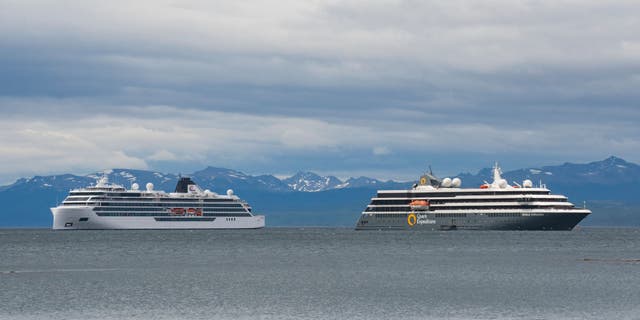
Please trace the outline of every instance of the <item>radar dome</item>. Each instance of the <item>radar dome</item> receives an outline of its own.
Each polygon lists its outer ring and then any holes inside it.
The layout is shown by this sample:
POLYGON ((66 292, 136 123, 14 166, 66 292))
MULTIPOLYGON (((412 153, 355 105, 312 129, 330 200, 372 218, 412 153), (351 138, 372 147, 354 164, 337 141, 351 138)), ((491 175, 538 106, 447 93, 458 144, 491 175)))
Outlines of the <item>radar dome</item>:
POLYGON ((452 187, 457 188, 459 188, 461 185, 461 179, 456 177, 456 178, 453 179, 451 183, 452 187))
POLYGON ((452 182, 451 178, 449 178, 447 177, 442 180, 441 186, 446 188, 450 187, 452 182))
POLYGON ((139 190, 139 184, 135 183, 133 183, 132 186, 132 190, 139 190))
POLYGON ((146 190, 150 192, 153 191, 154 187, 153 183, 150 182, 146 184, 146 190))
POLYGON ((527 179, 523 181, 523 187, 528 188, 532 188, 533 184, 532 181, 527 179))
POLYGON ((504 189, 505 188, 506 188, 508 184, 506 180, 505 179, 501 179, 499 182, 499 187, 504 189))
POLYGON ((227 195, 230 196, 231 196, 235 193, 234 192, 232 189, 228 189, 227 191, 227 195))

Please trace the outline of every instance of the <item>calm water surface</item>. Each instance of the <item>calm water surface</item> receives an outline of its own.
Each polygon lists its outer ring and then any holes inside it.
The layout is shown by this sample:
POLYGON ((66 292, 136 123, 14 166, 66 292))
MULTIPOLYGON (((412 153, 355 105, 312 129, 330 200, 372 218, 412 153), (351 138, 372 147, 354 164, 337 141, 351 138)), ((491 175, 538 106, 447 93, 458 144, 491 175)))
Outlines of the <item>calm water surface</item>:
POLYGON ((55 232, 48 230, 0 230, 0 319, 392 319, 427 319, 431 318, 478 319, 640 319, 640 229, 584 229, 568 232, 357 232, 347 229, 272 229, 247 231, 87 231, 55 232))

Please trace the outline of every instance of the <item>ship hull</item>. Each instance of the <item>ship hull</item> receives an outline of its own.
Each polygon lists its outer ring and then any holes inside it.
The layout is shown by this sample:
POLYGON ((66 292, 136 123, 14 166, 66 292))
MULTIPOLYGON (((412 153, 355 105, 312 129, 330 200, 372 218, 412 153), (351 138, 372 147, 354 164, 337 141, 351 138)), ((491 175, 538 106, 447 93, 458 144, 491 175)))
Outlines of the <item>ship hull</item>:
POLYGON ((466 214, 466 216, 447 216, 443 214, 427 213, 416 213, 377 215, 362 214, 356 226, 356 230, 426 230, 430 231, 453 230, 571 230, 591 212, 587 210, 573 210, 564 212, 514 212, 507 215, 499 216, 484 214, 466 214), (415 218, 409 216, 415 214, 415 218))
POLYGON ((61 207, 51 208, 53 219, 53 230, 105 229, 257 229, 265 227, 265 216, 220 217, 208 216, 160 216, 156 217, 150 216, 99 216, 93 211, 93 207, 87 206, 67 206, 61 207))

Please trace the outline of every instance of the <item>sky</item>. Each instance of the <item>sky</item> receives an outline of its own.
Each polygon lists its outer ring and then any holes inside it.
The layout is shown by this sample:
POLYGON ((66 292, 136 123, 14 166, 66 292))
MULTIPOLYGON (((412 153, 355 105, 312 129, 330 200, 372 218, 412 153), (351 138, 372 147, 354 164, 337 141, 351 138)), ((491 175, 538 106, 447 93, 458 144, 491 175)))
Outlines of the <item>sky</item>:
POLYGON ((0 184, 7 184, 19 177, 63 173, 83 174, 109 168, 133 168, 185 174, 210 166, 231 168, 252 174, 290 175, 302 169, 345 177, 364 175, 384 179, 405 180, 413 178, 431 165, 439 175, 476 171, 499 161, 505 169, 573 162, 590 162, 614 155, 640 163, 640 3, 636 1, 369 1, 238 1, 84 1, 24 1, 0 0, 0 184))

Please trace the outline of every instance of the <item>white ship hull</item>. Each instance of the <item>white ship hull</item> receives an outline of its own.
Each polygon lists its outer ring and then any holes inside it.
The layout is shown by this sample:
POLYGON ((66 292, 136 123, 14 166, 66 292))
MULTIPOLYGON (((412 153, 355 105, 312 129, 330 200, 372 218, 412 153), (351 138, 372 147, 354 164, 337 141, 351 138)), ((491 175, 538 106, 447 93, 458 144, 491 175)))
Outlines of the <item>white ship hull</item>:
POLYGON ((170 217, 134 216, 99 216, 93 211, 93 207, 89 206, 59 206, 51 209, 53 216, 53 230, 60 230, 93 229, 256 229, 265 227, 265 220, 264 216, 223 217, 194 217, 190 216, 170 217))

